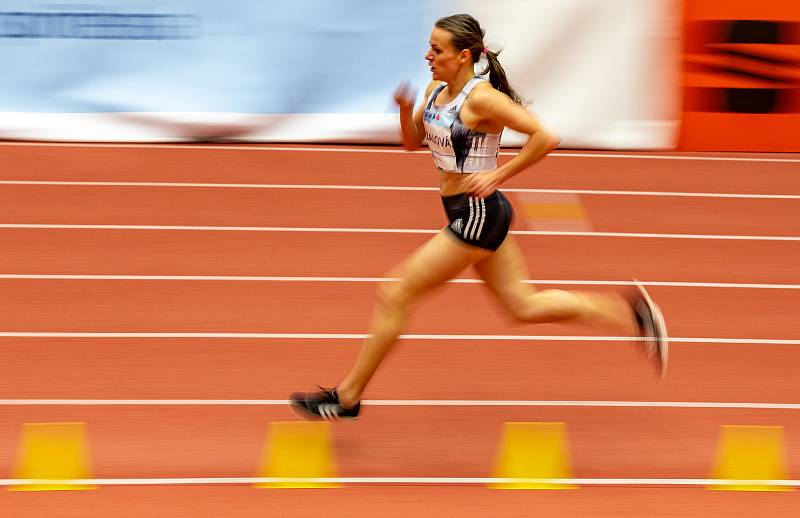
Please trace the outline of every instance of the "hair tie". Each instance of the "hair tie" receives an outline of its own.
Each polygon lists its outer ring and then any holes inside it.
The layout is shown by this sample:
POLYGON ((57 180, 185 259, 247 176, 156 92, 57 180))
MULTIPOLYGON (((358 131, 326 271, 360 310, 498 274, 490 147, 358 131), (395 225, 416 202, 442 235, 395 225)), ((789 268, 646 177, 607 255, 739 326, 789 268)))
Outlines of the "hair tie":
POLYGON ((485 47, 484 47, 482 51, 483 53, 488 55, 489 51, 489 49, 485 47))

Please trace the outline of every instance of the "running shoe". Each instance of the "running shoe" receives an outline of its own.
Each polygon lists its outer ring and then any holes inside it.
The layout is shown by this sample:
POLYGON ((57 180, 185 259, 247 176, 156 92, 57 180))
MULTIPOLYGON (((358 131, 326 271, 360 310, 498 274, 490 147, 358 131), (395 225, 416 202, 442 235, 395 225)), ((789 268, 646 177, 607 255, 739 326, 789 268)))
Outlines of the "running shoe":
POLYGON ((289 400, 292 408, 295 413, 300 416, 307 419, 314 419, 333 420, 346 419, 351 420, 357 418, 360 410, 360 403, 356 404, 353 408, 344 408, 339 402, 338 396, 335 388, 331 389, 326 389, 320 386, 320 391, 312 393, 292 393, 289 400))
POLYGON ((648 357, 655 360, 661 377, 665 376, 668 360, 668 336, 665 321, 659 307, 652 299, 644 287, 638 280, 634 279, 636 290, 629 294, 628 301, 634 313, 639 334, 642 338, 643 344, 648 357))

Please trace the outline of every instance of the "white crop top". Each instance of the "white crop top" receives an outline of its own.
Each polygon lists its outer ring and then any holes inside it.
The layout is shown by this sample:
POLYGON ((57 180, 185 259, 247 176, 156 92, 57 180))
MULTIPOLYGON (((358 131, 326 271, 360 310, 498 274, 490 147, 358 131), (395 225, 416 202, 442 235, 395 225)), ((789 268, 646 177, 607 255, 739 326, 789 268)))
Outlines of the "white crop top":
POLYGON ((445 105, 434 105, 437 96, 448 84, 442 83, 432 92, 424 109, 423 118, 427 141, 432 153, 435 165, 441 170, 448 172, 463 173, 486 172, 496 168, 501 133, 485 133, 466 128, 460 118, 460 110, 469 93, 483 78, 476 76, 469 81, 454 99, 445 105))

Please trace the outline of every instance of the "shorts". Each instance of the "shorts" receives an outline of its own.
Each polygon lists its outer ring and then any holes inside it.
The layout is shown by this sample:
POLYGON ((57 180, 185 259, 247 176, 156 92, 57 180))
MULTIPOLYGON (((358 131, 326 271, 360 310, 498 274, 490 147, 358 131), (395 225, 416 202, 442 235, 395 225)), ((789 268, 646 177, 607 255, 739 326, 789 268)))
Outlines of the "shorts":
POLYGON ((507 234, 513 218, 513 208, 507 199, 499 190, 485 198, 472 197, 465 193, 441 198, 450 223, 446 228, 459 240, 469 245, 493 251, 497 250, 504 240, 507 234))

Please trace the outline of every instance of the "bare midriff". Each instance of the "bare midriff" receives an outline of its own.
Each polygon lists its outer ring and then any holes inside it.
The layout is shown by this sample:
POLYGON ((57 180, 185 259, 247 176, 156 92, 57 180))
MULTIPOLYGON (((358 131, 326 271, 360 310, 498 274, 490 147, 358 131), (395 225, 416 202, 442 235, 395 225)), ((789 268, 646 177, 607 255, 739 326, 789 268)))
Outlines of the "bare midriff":
POLYGON ((463 193, 468 191, 467 184, 467 179, 473 174, 482 174, 485 172, 467 173, 452 173, 439 170, 440 184, 440 192, 441 196, 451 196, 463 193))

